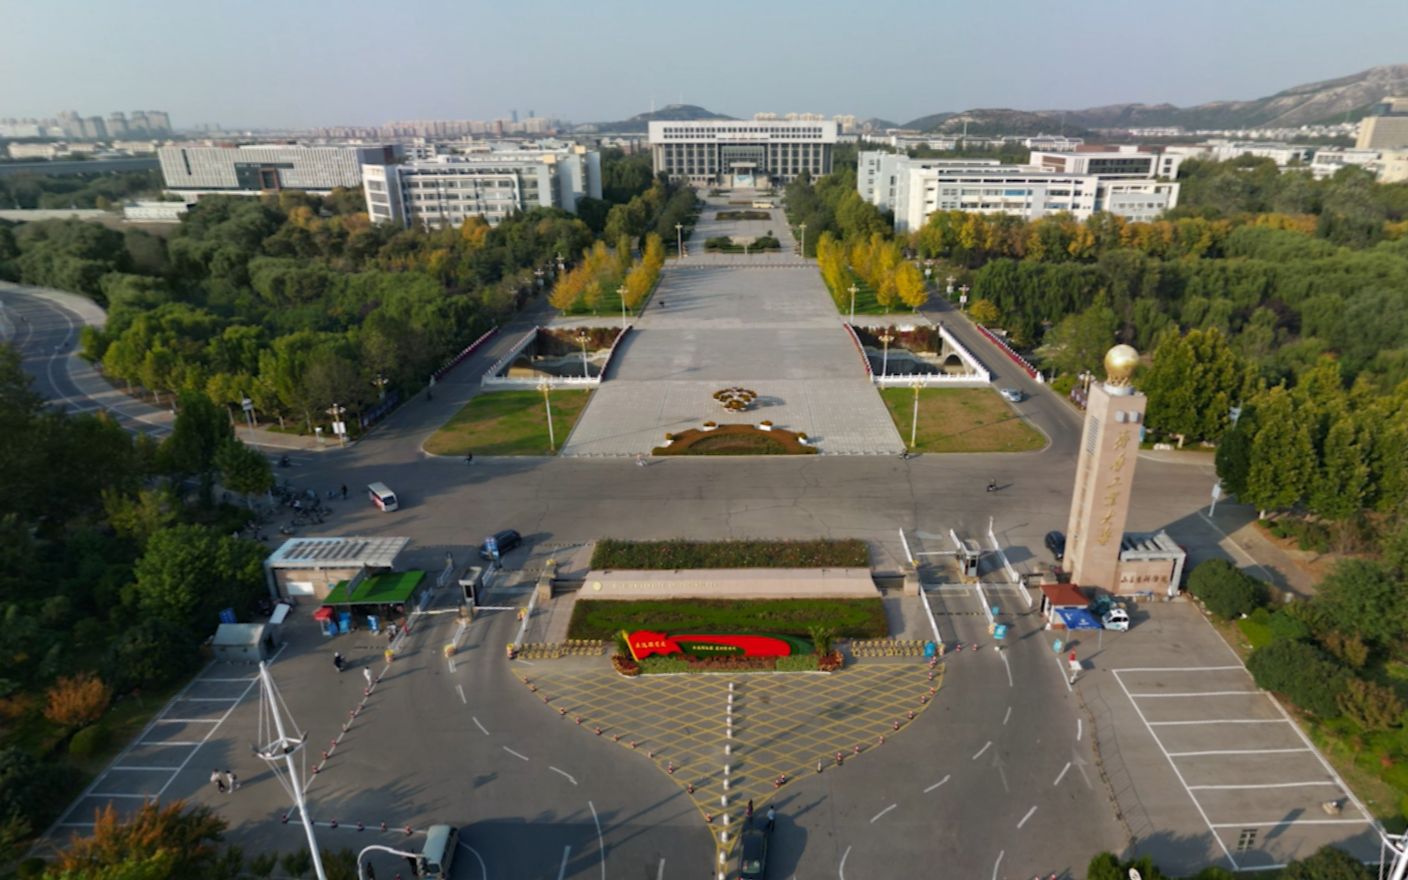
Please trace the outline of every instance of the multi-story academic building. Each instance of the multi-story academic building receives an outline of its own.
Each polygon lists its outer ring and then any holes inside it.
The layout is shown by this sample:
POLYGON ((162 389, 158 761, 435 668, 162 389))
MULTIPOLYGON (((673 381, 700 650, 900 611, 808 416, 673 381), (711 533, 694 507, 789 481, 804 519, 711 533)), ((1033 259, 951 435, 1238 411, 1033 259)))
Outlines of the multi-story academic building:
POLYGON ((388 146, 310 146, 288 145, 200 146, 180 145, 160 148, 157 152, 167 191, 183 196, 189 204, 206 194, 254 195, 288 189, 325 194, 338 187, 358 187, 361 183, 362 164, 393 161, 396 149, 388 146))
POLYGON ((385 162, 364 165, 361 170, 370 220, 433 228, 460 224, 468 217, 481 216, 494 225, 513 213, 535 207, 555 207, 575 214, 579 198, 601 198, 600 154, 580 146, 557 150, 500 151, 463 155, 446 155, 397 163, 385 162))
POLYGON ((701 121, 650 121, 648 132, 655 174, 665 173, 673 180, 704 186, 751 188, 785 184, 804 172, 816 177, 830 173, 837 136, 837 122, 829 120, 705 120, 701 121))
POLYGON ((1149 153, 1032 154, 1032 165, 1004 165, 995 160, 912 159, 902 154, 868 151, 859 153, 857 187, 861 196, 881 209, 893 211, 897 233, 921 228, 930 214, 944 209, 991 214, 1004 213, 1031 219, 1066 211, 1081 221, 1102 210, 1134 220, 1152 220, 1177 204, 1179 184, 1161 177, 1162 158, 1149 153))

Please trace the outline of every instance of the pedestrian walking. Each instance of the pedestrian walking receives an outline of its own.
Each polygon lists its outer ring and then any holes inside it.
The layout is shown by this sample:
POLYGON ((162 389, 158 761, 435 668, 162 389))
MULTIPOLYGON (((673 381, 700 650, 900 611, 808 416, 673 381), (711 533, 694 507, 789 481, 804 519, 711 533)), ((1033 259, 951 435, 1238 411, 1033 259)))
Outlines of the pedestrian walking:
POLYGON ((225 779, 217 768, 211 771, 210 781, 215 784, 218 792, 223 794, 227 791, 225 779))
POLYGON ((372 686, 372 680, 373 682, 372 673, 370 667, 364 667, 363 672, 368 689, 372 686))
POLYGON ((335 652, 333 658, 333 662, 336 669, 340 673, 345 669, 345 659, 339 652, 335 652))
POLYGON ((346 484, 342 484, 340 488, 342 500, 347 500, 348 496, 348 488, 346 484))
POLYGON ((225 770, 225 776, 227 777, 228 791, 232 792, 240 786, 236 775, 232 770, 225 770))
POLYGON ((745 815, 746 822, 750 825, 754 814, 754 807, 753 800, 749 799, 746 806, 745 815))
POLYGON ((767 832, 771 833, 775 824, 776 812, 774 807, 770 805, 766 817, 766 828, 767 832))
POLYGON ((394 641, 397 634, 397 625, 393 622, 388 624, 386 629, 388 637, 388 641, 394 641))
POLYGON ((643 454, 637 453, 635 457, 635 464, 639 467, 644 467, 645 465, 643 454))

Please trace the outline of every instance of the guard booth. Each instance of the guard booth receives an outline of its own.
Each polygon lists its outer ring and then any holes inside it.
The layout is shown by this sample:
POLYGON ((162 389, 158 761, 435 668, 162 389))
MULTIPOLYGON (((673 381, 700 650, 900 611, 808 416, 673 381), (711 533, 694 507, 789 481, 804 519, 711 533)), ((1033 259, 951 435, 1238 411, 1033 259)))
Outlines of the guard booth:
POLYGON ((956 558, 960 567, 962 575, 966 578, 977 578, 979 573, 979 563, 981 555, 981 549, 977 542, 969 539, 964 539, 958 542, 958 549, 956 553, 956 558))
POLYGON ((484 571, 482 567, 476 566, 471 566, 466 568, 458 581, 462 591, 462 604, 471 608, 478 606, 481 602, 484 583, 484 571))
POLYGON ((281 642, 279 627, 261 623, 221 623, 211 644, 215 660, 226 662, 258 662, 270 659, 277 650, 281 642))

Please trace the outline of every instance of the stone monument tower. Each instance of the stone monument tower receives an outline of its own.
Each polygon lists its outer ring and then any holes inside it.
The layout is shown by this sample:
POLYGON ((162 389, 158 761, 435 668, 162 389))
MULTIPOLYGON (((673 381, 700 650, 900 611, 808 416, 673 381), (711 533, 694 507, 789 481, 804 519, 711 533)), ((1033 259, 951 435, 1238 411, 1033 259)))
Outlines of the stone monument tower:
POLYGON ((1138 360, 1138 353, 1129 345, 1116 345, 1104 357, 1107 379, 1090 387, 1079 451, 1077 473, 1068 525, 1064 562, 1074 584, 1117 591, 1119 554, 1127 518, 1141 430, 1147 399, 1132 387, 1129 380, 1138 360))

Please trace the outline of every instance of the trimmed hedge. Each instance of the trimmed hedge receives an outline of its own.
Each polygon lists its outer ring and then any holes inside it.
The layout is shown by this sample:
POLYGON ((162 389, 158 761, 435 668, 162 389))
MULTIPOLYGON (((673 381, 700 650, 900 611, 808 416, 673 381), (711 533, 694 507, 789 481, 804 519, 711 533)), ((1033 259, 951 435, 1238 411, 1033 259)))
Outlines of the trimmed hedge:
POLYGON ((1345 689, 1350 676, 1346 670, 1313 645, 1297 641, 1279 641, 1253 651, 1247 661, 1247 668, 1260 688, 1282 694, 1299 707, 1322 718, 1332 718, 1341 714, 1338 699, 1340 692, 1345 689))
POLYGON ((699 542, 677 539, 658 541, 627 541, 603 538, 596 544, 591 561, 592 569, 640 569, 655 570, 745 568, 863 568, 869 566, 868 546, 861 539, 822 539, 806 541, 737 540, 731 541, 699 542))
POLYGON ((720 634, 755 633, 808 637, 811 629, 817 625, 831 628, 839 638, 884 638, 888 631, 882 600, 876 599, 795 599, 747 601, 690 599, 627 601, 579 599, 575 605, 567 637, 611 639, 622 630, 650 629, 668 633, 720 634))
POLYGON ((1267 603, 1270 591, 1265 583, 1246 574, 1225 560, 1214 559, 1202 562, 1192 570, 1189 580, 1189 591, 1206 605, 1213 613, 1224 619, 1235 619, 1252 612, 1267 603))

